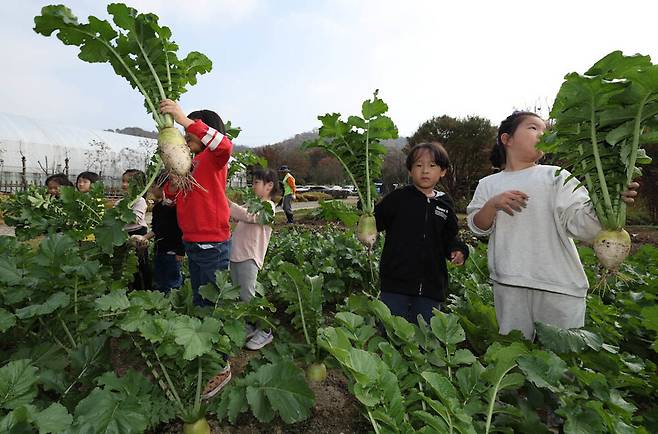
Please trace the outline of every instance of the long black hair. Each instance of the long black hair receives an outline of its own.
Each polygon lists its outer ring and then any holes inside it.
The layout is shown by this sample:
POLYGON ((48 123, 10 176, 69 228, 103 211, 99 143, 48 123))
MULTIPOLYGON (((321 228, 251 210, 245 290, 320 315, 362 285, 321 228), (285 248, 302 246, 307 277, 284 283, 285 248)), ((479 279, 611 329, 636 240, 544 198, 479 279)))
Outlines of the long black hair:
POLYGON ((501 139, 502 134, 513 135, 521 123, 528 117, 540 117, 536 113, 528 111, 515 111, 503 121, 502 121, 497 132, 496 141, 491 152, 490 159, 492 166, 502 170, 506 163, 506 151, 505 146, 501 139))

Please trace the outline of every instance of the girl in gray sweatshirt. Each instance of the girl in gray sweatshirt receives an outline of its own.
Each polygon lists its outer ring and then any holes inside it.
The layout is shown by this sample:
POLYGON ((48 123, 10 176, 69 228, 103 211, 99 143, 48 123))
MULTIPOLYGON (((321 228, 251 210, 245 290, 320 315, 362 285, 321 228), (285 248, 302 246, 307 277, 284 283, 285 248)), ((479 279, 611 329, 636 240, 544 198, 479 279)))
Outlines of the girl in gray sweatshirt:
MULTIPOLYGON (((588 193, 574 177, 566 182, 570 175, 565 169, 555 176, 560 167, 536 164, 542 155, 535 147, 546 128, 544 121, 532 112, 515 112, 501 123, 492 155, 492 164, 502 170, 480 180, 473 197, 467 209, 469 227, 477 236, 489 236, 488 253, 488 266, 493 285, 495 309, 501 335, 519 329, 528 340, 534 337, 534 322, 540 322, 564 328, 578 328, 584 326, 585 310, 585 299, 588 289, 588 282, 573 239, 592 241, 601 227, 590 202, 588 193)), ((628 196, 635 196, 634 192, 624 192, 628 196)), ((625 197, 624 201, 633 202, 631 198, 625 197)))

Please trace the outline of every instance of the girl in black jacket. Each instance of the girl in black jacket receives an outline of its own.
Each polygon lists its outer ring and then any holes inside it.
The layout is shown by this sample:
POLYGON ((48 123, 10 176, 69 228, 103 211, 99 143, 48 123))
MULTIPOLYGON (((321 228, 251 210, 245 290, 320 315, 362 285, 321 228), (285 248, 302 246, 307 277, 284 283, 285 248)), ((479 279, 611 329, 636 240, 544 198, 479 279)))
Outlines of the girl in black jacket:
POLYGON ((452 201, 447 194, 434 190, 435 186, 446 173, 450 165, 447 153, 439 143, 421 143, 414 146, 407 156, 406 165, 413 183, 388 194, 374 207, 378 231, 386 231, 385 244, 380 262, 381 298, 394 315, 402 316, 415 324, 419 313, 429 324, 433 307, 439 308, 441 302, 445 301, 448 290, 448 276, 446 259, 457 265, 463 265, 468 256, 468 247, 458 239, 458 224, 452 201))

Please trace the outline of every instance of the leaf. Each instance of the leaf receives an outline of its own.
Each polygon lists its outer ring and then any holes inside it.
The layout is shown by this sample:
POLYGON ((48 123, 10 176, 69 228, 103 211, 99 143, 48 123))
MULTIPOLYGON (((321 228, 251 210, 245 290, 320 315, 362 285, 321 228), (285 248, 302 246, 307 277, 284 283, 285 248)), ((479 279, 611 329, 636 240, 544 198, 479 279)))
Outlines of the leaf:
POLYGON ((447 314, 439 311, 437 314, 433 316, 430 322, 430 326, 433 333, 444 345, 455 345, 465 340, 465 335, 464 331, 460 325, 458 316, 451 314, 447 314))
POLYGON ((16 323, 16 318, 13 314, 6 310, 0 307, 0 334, 8 330, 13 327, 16 323))
POLYGON ((53 433, 55 434, 63 432, 70 427, 74 418, 70 415, 65 407, 59 403, 52 403, 51 405, 42 411, 34 415, 35 422, 38 428, 40 434, 49 433, 53 433))
POLYGON ((0 369, 0 407, 7 409, 15 409, 22 405, 30 403, 37 393, 36 382, 38 381, 37 368, 31 365, 31 361, 26 359, 22 359, 9 362, 0 369))
POLYGON ((533 383, 538 387, 547 389, 553 392, 557 393, 560 388, 560 381, 567 370, 566 362, 552 352, 535 350, 529 354, 520 357, 518 361, 518 366, 524 373, 529 381, 533 383))
POLYGON ((130 306, 130 302, 127 298, 125 289, 116 289, 107 294, 102 296, 96 299, 95 303, 98 309, 102 311, 111 311, 113 312, 128 309, 130 306))
POLYGON ((339 312, 335 315, 335 319, 341 324, 353 332, 360 326, 364 323, 364 318, 351 312, 339 312))
POLYGON ((455 388, 448 378, 438 373, 434 372, 424 372, 420 375, 427 381, 427 383, 431 386, 435 393, 439 398, 443 400, 451 398, 458 399, 459 397, 455 388))
POLYGON ((65 307, 69 305, 70 299, 68 295, 62 292, 56 292, 49 297, 43 304, 35 304, 16 310, 16 316, 21 319, 24 319, 51 314, 57 309, 65 307))
POLYGON ((247 387, 247 399, 256 417, 260 419, 259 414, 265 418, 270 414, 265 408, 265 397, 273 410, 277 412, 283 421, 289 424, 304 420, 310 416, 310 411, 314 404, 314 397, 305 380, 302 371, 289 360, 282 360, 276 363, 265 365, 256 371, 254 377, 255 383, 247 387), (256 409, 260 410, 258 415, 256 409))
POLYGON ((184 354, 182 355, 185 360, 192 360, 213 350, 212 344, 219 342, 219 331, 222 324, 216 319, 209 317, 204 318, 203 322, 196 318, 188 317, 183 315, 173 321, 173 333, 176 343, 184 347, 184 354))
POLYGON ((0 282, 8 286, 14 286, 19 285, 22 280, 22 275, 17 268, 15 263, 9 261, 11 258, 4 257, 6 258, 0 258, 0 282))
POLYGON ((78 403, 75 410, 75 423, 74 428, 81 432, 124 433, 132 433, 143 432, 148 427, 148 421, 142 410, 142 406, 137 402, 125 399, 120 395, 105 389, 94 388, 90 394, 78 403))
POLYGON ((563 329, 556 326, 540 323, 536 323, 535 326, 539 341, 547 348, 558 353, 570 353, 572 352, 579 353, 589 349, 596 351, 600 351, 603 345, 603 340, 597 335, 589 331, 582 329, 563 329))

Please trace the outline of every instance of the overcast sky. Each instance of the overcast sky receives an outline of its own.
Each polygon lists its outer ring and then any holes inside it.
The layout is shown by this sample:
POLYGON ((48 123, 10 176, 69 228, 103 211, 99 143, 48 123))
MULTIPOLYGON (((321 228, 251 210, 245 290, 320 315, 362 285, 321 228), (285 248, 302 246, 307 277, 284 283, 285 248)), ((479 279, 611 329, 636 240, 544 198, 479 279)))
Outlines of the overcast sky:
MULTIPOLYGON (((610 51, 621 49, 627 54, 648 54, 658 63, 658 3, 654 1, 480 1, 320 0, 316 1, 250 0, 130 0, 125 2, 143 12, 154 12, 160 17, 160 24, 169 26, 184 55, 192 49, 206 54, 213 62, 213 70, 180 99, 185 111, 209 107, 244 130, 237 143, 252 146, 273 143, 319 126, 318 115, 328 112, 355 113, 377 87, 402 135, 411 135, 421 122, 444 113, 452 116, 481 115, 497 124, 514 109, 550 105, 566 73, 574 71, 582 72, 610 51)), ((0 111, 97 129, 137 126, 151 130, 156 128, 142 106, 142 98, 106 64, 88 64, 77 59, 77 48, 33 33, 33 18, 47 2, 35 0, 4 1, 0 21, 0 111)), ((91 14, 107 20, 104 2, 71 0, 65 2, 84 23, 91 14)))

